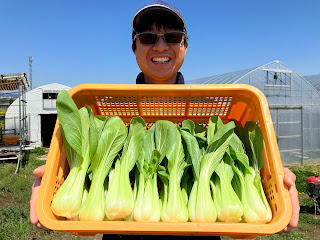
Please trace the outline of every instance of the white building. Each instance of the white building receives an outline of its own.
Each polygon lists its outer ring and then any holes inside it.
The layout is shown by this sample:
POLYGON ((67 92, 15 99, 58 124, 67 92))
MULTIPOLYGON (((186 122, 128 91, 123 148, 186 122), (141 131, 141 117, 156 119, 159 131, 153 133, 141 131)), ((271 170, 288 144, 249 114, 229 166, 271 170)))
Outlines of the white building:
MULTIPOLYGON (((54 83, 35 88, 28 92, 26 92, 26 107, 28 139, 31 145, 36 147, 45 146, 49 147, 57 117, 56 104, 57 95, 62 89, 69 90, 70 87, 60 84, 54 83)), ((10 131, 9 129, 15 129, 18 136, 19 132, 19 99, 16 99, 10 106, 7 110, 5 117, 5 124, 6 134, 10 135, 14 135, 14 130, 10 131)))

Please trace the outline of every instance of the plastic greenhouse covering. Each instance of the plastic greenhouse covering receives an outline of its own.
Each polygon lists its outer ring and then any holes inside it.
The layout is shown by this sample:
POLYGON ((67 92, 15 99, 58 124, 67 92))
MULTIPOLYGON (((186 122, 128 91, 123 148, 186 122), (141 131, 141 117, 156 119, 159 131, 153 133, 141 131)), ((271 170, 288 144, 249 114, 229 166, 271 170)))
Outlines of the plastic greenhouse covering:
POLYGON ((308 81, 319 91, 320 91, 320 74, 316 75, 304 76, 304 78, 308 81))
POLYGON ((320 92, 309 82, 303 77, 279 61, 275 61, 258 67, 207 77, 197 79, 186 82, 189 84, 248 84, 254 86, 264 93, 267 99, 279 148, 282 161, 284 165, 305 164, 315 162, 320 162, 320 92))

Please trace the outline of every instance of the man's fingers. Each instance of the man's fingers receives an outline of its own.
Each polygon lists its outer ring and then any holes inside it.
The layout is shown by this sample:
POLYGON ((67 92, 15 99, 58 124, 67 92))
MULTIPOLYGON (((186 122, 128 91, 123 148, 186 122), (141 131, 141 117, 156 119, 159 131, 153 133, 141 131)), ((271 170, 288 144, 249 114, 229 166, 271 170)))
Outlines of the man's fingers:
POLYGON ((38 195, 40 187, 41 181, 41 177, 37 177, 33 186, 32 187, 32 193, 30 201, 30 220, 32 224, 37 226, 37 227, 45 230, 49 230, 40 223, 38 218, 36 214, 36 202, 38 195))
POLYGON ((300 205, 299 206, 298 192, 294 183, 294 185, 289 188, 289 193, 291 201, 292 207, 292 215, 291 219, 289 223, 289 227, 297 227, 299 219, 300 205))
POLYGON ((288 188, 292 206, 292 216, 289 223, 287 228, 282 231, 283 232, 289 232, 298 225, 300 208, 298 196, 298 192, 296 188, 295 182, 296 178, 295 174, 291 172, 288 168, 284 168, 284 182, 285 184, 288 188))
POLYGON ((294 184, 295 180, 296 182, 296 177, 294 173, 289 170, 288 168, 284 168, 284 179, 286 183, 289 187, 294 184))
POLYGON ((36 215, 36 209, 35 211, 36 201, 34 200, 30 200, 30 219, 32 224, 34 225, 38 223, 38 219, 36 215))
POLYGON ((40 186, 42 177, 44 175, 45 165, 42 165, 34 170, 33 174, 36 178, 34 185, 32 187, 32 192, 30 202, 30 219, 31 223, 35 225, 39 228, 47 229, 39 222, 39 220, 36 214, 36 201, 37 199, 40 186))
POLYGON ((39 167, 34 170, 33 175, 38 178, 43 176, 44 174, 45 169, 45 165, 43 165, 39 167))
POLYGON ((30 219, 32 224, 36 224, 38 223, 38 219, 36 215, 36 200, 38 196, 39 188, 40 188, 41 178, 36 178, 34 185, 32 187, 32 193, 30 201, 30 219))

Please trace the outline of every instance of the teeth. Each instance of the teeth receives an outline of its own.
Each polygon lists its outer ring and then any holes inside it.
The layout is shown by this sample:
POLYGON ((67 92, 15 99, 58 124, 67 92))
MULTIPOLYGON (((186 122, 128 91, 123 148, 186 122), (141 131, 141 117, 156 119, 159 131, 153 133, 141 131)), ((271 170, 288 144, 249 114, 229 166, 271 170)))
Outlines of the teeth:
POLYGON ((170 61, 170 58, 168 57, 156 57, 151 59, 153 60, 151 61, 155 62, 162 63, 170 61))

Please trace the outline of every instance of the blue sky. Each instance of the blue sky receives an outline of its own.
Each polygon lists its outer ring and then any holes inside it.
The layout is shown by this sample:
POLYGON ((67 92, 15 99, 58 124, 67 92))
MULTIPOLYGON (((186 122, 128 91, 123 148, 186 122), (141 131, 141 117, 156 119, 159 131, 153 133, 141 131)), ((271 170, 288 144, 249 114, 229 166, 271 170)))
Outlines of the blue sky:
MULTIPOLYGON (((24 72, 29 73, 28 56, 33 56, 33 88, 51 83, 59 83, 72 87, 83 83, 134 84, 136 76, 140 71, 136 63, 134 54, 131 49, 131 22, 134 15, 140 8, 151 1, 116 0, 111 1, 103 0, 54 0, 49 1, 39 0, 0 0, 0 27, 1 31, 0 44, 0 74, 24 72)), ((189 45, 184 64, 181 70, 187 80, 259 66, 277 60, 282 62, 295 71, 304 75, 320 74, 320 0, 274 0, 262 1, 246 0, 242 1, 236 0, 208 0, 202 1, 168 0, 167 2, 179 8, 186 22, 189 38, 189 45)))

